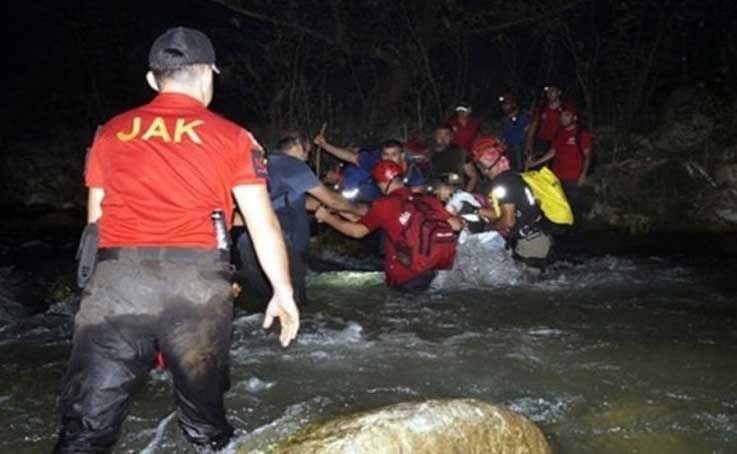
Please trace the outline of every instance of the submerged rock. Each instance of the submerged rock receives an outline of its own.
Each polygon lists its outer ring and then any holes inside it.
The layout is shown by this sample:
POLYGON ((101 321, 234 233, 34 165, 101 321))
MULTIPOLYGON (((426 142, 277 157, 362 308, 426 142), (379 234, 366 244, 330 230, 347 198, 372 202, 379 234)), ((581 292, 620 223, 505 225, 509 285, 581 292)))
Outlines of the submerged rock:
POLYGON ((526 417, 506 409, 473 399, 455 399, 402 403, 363 413, 340 417, 324 423, 307 427, 285 441, 271 448, 265 452, 284 454, 313 454, 370 453, 391 454, 395 453, 448 454, 547 454, 552 452, 547 440, 540 429, 526 417))

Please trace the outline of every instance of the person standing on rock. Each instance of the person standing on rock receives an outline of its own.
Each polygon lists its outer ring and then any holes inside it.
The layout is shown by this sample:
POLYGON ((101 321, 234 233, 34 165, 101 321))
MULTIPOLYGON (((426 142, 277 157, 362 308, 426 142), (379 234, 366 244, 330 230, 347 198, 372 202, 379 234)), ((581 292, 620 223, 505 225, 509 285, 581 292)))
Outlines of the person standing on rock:
POLYGON ((141 385, 159 352, 164 356, 173 381, 179 423, 186 439, 203 449, 220 449, 226 445, 234 432, 226 417, 223 396, 229 385, 229 355, 233 309, 226 232, 228 221, 222 214, 233 212, 233 198, 242 209, 263 267, 275 291, 267 309, 263 327, 268 328, 277 317, 281 324, 280 344, 287 347, 299 331, 299 314, 293 298, 284 241, 266 189, 266 174, 259 158, 260 146, 248 131, 207 110, 213 95, 213 77, 217 71, 214 49, 206 34, 180 26, 157 37, 150 51, 147 82, 160 94, 149 103, 115 117, 104 126, 89 152, 85 180, 89 189, 88 222, 98 224, 100 236, 97 270, 86 285, 76 319, 71 357, 61 385, 60 408, 62 426, 54 453, 111 452, 135 391, 141 385))
POLYGON ((552 161, 551 169, 560 181, 564 192, 573 211, 576 222, 580 227, 583 210, 582 206, 581 187, 585 182, 591 161, 592 135, 588 130, 578 125, 578 113, 575 105, 566 102, 560 109, 560 129, 553 141, 549 150, 542 156, 529 162, 529 167, 536 167, 552 161))

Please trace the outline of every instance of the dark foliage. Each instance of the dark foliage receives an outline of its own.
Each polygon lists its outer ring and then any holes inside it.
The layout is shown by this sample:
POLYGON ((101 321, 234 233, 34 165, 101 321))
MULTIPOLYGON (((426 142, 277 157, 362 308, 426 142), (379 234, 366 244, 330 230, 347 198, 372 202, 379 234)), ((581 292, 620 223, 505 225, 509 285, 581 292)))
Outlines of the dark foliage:
MULTIPOLYGON (((146 101, 152 94, 143 80, 149 43, 166 28, 186 24, 203 30, 213 38, 223 71, 212 108, 252 129, 269 146, 283 128, 300 128, 314 134, 326 120, 330 136, 341 142, 367 142, 387 137, 421 136, 446 118, 454 103, 469 99, 477 113, 487 119, 498 118, 497 96, 507 90, 515 91, 525 109, 537 104, 542 85, 554 80, 564 86, 566 96, 578 103, 590 128, 608 124, 621 134, 652 129, 660 113, 658 106, 678 86, 703 84, 711 99, 706 108, 722 121, 715 129, 726 142, 734 134, 737 102, 737 6, 730 0, 660 0, 521 0, 515 1, 423 0, 183 0, 107 2, 76 0, 65 2, 28 2, 7 6, 6 28, 13 40, 9 62, 10 86, 0 136, 6 159, 34 144, 42 148, 79 150, 70 156, 80 163, 96 126, 118 112, 146 101)), ((5 173, 21 180, 27 177, 6 167, 5 173)))

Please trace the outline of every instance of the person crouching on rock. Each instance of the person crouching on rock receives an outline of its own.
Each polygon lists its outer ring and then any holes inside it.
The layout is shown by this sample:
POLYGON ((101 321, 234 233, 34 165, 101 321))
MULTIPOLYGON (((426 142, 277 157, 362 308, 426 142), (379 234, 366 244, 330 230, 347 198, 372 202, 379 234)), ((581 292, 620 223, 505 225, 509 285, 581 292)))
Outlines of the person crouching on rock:
POLYGON ((472 148, 474 159, 480 169, 491 181, 491 189, 488 195, 491 207, 479 209, 479 214, 490 221, 489 229, 498 231, 506 238, 515 258, 525 264, 537 269, 542 270, 547 263, 552 249, 552 237, 543 230, 541 222, 544 218, 533 191, 520 174, 511 171, 509 161, 504 155, 507 147, 495 137, 488 136, 477 139, 472 148))
POLYGON ((316 219, 353 238, 363 238, 374 230, 381 229, 386 233, 385 250, 385 272, 387 285, 401 291, 420 291, 428 288, 436 275, 437 270, 451 268, 455 257, 457 234, 463 227, 463 221, 447 212, 440 201, 432 195, 414 193, 403 183, 403 170, 396 162, 383 160, 373 168, 372 175, 383 196, 373 202, 368 212, 356 222, 343 219, 321 207, 315 213, 316 219))

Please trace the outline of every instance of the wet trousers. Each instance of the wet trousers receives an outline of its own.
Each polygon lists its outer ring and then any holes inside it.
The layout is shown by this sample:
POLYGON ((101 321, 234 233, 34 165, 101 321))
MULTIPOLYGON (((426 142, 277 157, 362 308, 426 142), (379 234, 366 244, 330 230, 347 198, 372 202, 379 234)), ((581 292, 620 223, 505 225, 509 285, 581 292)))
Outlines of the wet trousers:
POLYGON ((414 293, 423 291, 428 289, 437 275, 437 271, 428 271, 410 280, 398 285, 393 286, 392 288, 401 292, 410 293, 414 293))
POLYGON ((223 396, 229 385, 228 354, 231 342, 232 298, 230 283, 230 265, 211 251, 190 250, 196 253, 188 257, 141 257, 136 253, 142 249, 119 249, 122 253, 118 258, 101 261, 84 291, 79 312, 76 316, 72 352, 66 373, 62 379, 60 400, 61 428, 54 453, 109 453, 116 442, 132 396, 147 377, 158 351, 162 352, 173 381, 178 422, 186 438, 194 444, 218 449, 226 445, 234 430, 225 417, 223 396))

